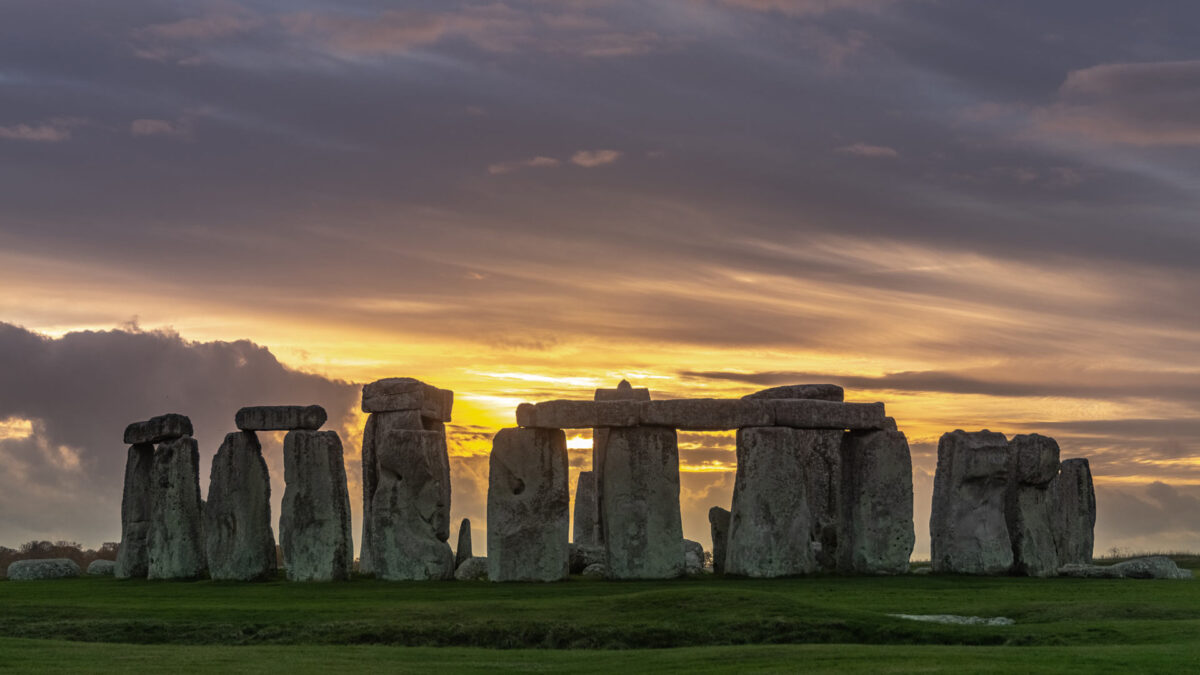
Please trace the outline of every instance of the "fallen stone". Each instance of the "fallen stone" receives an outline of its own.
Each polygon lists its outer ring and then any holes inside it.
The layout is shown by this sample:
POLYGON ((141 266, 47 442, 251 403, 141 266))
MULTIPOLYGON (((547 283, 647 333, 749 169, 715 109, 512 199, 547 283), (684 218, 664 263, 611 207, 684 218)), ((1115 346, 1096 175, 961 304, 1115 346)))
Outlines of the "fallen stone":
POLYGON ((459 581, 488 581, 488 558, 484 557, 472 557, 465 560, 458 566, 454 572, 454 578, 459 581))
POLYGON ((80 576, 81 572, 79 565, 72 560, 65 558, 56 559, 35 559, 15 561, 7 567, 7 578, 11 581, 28 581, 71 578, 80 576))
POLYGON ((518 426, 530 428, 547 428, 554 429, 637 426, 639 419, 639 403, 635 401, 586 401, 554 400, 535 404, 521 403, 517 409, 517 418, 518 426))
POLYGON ((361 455, 362 459, 363 510, 360 546, 360 560, 359 571, 364 574, 373 574, 373 568, 371 548, 372 537, 371 526, 371 509, 378 482, 378 472, 376 456, 376 439, 390 431, 402 429, 413 430, 437 430, 426 427, 429 420, 424 420, 418 410, 377 413, 369 415, 365 425, 361 455))
POLYGON ((362 412, 373 413, 414 410, 419 411, 422 416, 444 422, 450 422, 453 403, 453 391, 440 389, 412 378, 386 378, 363 386, 362 412))
POLYGON ((176 439, 185 436, 192 436, 193 428, 189 418, 180 414, 172 413, 154 417, 146 421, 129 424, 126 428, 124 434, 124 443, 129 444, 138 444, 147 443, 156 444, 176 439))
POLYGON ((389 580, 441 580, 453 578, 454 556, 448 543, 450 526, 450 497, 446 438, 443 432, 394 429, 382 434, 376 429, 377 486, 370 509, 372 569, 376 577, 389 580))
POLYGON ((1049 488, 1053 530, 1056 550, 1061 564, 1091 564, 1093 559, 1094 531, 1096 516, 1096 504, 1094 488, 1088 460, 1084 458, 1063 460, 1060 474, 1052 480, 1049 488))
POLYGON ((814 485, 824 484, 809 474, 825 472, 823 457, 835 454, 840 446, 841 432, 802 430, 779 427, 757 427, 739 430, 737 437, 737 466, 730 519, 725 568, 725 574, 767 578, 811 573, 818 568, 813 535, 820 535, 813 516, 812 503, 825 504, 824 496, 808 494, 814 485))
POLYGON ((1006 523, 1009 531, 1013 553, 1013 572, 1020 575, 1041 577, 1054 576, 1060 566, 1054 540, 1051 496, 1047 488, 1059 470, 1059 448, 1054 439, 1036 434, 1014 436, 1009 442, 1009 463, 1006 502, 1006 523))
POLYGON ((151 523, 151 476, 155 449, 151 443, 134 444, 128 449, 121 508, 122 535, 114 572, 117 578, 144 578, 148 575, 149 559, 148 539, 151 523))
POLYGON ((98 559, 92 561, 87 568, 87 574, 93 576, 113 576, 115 571, 115 561, 102 559, 98 559))
POLYGON ((236 580, 247 581, 270 579, 276 572, 276 549, 274 533, 271 524, 270 477, 260 444, 254 432, 239 431, 227 434, 212 462, 208 495, 204 510, 207 561, 211 578, 215 580, 236 580))
POLYGON ((597 512, 595 472, 591 471, 581 471, 578 476, 574 503, 573 526, 573 542, 582 545, 596 545, 597 512))
POLYGON ((571 574, 579 574, 590 565, 605 562, 605 552, 602 546, 580 545, 572 543, 569 547, 569 570, 571 574))
POLYGON ((1011 569, 1013 561, 1012 547, 1005 513, 1009 447, 1005 435, 984 430, 972 433, 957 430, 943 435, 939 442, 930 525, 932 566, 935 572, 973 574, 1005 574, 1011 569))
POLYGON ((237 411, 235 418, 236 427, 241 431, 305 430, 317 430, 327 421, 327 414, 323 407, 316 405, 308 406, 266 406, 244 407, 237 411))
POLYGON ((206 572, 205 540, 203 526, 203 506, 199 484, 199 456, 197 441, 189 435, 158 445, 154 455, 151 472, 151 523, 148 535, 148 564, 147 579, 193 579, 201 577, 206 572))
POLYGON ((1060 576, 1087 578, 1122 578, 1145 579, 1193 579, 1192 570, 1181 569, 1171 559, 1164 556, 1153 556, 1144 558, 1138 558, 1111 565, 1066 564, 1058 570, 1060 576))
POLYGON ((489 461, 489 479, 487 509, 487 542, 490 580, 495 582, 516 581, 556 581, 565 578, 569 572, 568 546, 569 542, 570 500, 567 455, 565 434, 561 430, 514 428, 499 430, 494 439, 489 461))
POLYGON ((844 434, 841 450, 841 513, 837 540, 838 570, 866 574, 902 574, 908 571, 910 558, 915 542, 913 519, 913 489, 911 455, 905 434, 899 432, 882 430, 869 432, 851 432, 844 434))
POLYGON ((582 576, 589 577, 608 578, 608 571, 607 566, 602 563, 597 563, 587 566, 582 572, 582 576))
POLYGON ((641 403, 641 423, 647 425, 669 427, 681 430, 700 431, 710 431, 734 429, 753 426, 768 426, 773 424, 772 410, 767 402, 756 400, 728 399, 675 399, 641 403))
POLYGON ((908 620, 943 624, 962 625, 1006 626, 1016 624, 1013 619, 1005 617, 985 617, 950 615, 922 615, 890 614, 887 616, 908 620))
POLYGON ((712 506, 708 513, 712 541, 713 563, 713 570, 715 574, 724 574, 727 549, 728 535, 730 524, 730 511, 718 506, 712 506))
POLYGON ((843 403, 819 400, 797 399, 793 400, 774 400, 766 401, 772 412, 774 426, 808 429, 849 430, 867 430, 882 429, 886 424, 884 405, 880 403, 843 403))
POLYGON ((622 380, 615 389, 606 389, 600 388, 595 390, 594 401, 628 400, 645 401, 649 401, 650 397, 649 390, 645 388, 633 388, 628 381, 622 380))
POLYGON ((612 428, 607 441, 602 473, 601 508, 607 572, 615 579, 661 579, 678 577, 684 573, 683 550, 679 543, 683 539, 679 497, 680 491, 677 438, 675 429, 659 427, 612 428))
POLYGON ((700 543, 695 541, 684 539, 683 544, 685 573, 690 575, 703 573, 705 568, 704 561, 704 549, 700 543))
POLYGON ((460 565, 468 559, 473 557, 472 549, 471 528, 470 520, 464 517, 461 522, 455 552, 455 569, 457 570, 460 565))
POLYGON ((284 446, 285 488, 282 502, 280 521, 280 542, 288 579, 295 581, 322 581, 345 580, 350 576, 353 554, 349 500, 342 446, 337 432, 296 430, 285 435, 284 446))
POLYGON ((840 386, 832 384, 798 384, 773 387, 743 397, 743 399, 808 399, 840 402, 844 401, 844 389, 840 386))

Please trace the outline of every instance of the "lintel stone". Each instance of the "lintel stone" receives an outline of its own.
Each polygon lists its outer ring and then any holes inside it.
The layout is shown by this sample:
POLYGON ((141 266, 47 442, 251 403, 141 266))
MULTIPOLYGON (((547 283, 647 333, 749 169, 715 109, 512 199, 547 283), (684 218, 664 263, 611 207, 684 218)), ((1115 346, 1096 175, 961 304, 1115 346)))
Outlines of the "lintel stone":
POLYGON ((124 443, 131 444, 152 443, 156 444, 194 434, 191 420, 185 415, 173 413, 153 417, 148 420, 129 424, 124 431, 124 443))
POLYGON ((421 412, 422 417, 430 418, 443 422, 450 422, 453 403, 453 392, 435 387, 413 378, 402 377, 382 379, 364 386, 361 407, 364 412, 371 413, 416 410, 421 412))
POLYGON ((741 399, 675 399, 659 401, 585 401, 553 400, 534 404, 524 403, 517 408, 517 424, 522 427, 567 429, 582 428, 608 428, 642 426, 660 426, 693 431, 711 431, 763 426, 782 426, 805 429, 830 429, 870 430, 884 428, 887 424, 882 403, 847 403, 810 399, 745 400, 741 399))
POLYGON ((316 405, 308 406, 261 406, 243 407, 236 412, 235 421, 237 428, 244 431, 309 430, 318 430, 327 421, 327 414, 323 407, 316 405))

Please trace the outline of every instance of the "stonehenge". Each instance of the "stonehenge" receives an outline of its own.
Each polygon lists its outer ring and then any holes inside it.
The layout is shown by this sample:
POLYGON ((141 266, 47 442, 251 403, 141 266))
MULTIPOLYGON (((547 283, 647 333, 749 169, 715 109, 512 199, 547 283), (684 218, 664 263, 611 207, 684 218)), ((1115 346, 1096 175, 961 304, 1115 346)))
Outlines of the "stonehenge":
POLYGON ((236 427, 243 431, 304 430, 318 430, 327 421, 327 412, 319 405, 310 405, 308 406, 266 406, 244 407, 238 410, 235 416, 236 427))
POLYGON ((1008 484, 1008 440, 1004 435, 986 430, 972 433, 957 430, 943 435, 939 442, 930 526, 931 538, 931 563, 934 571, 973 574, 1003 574, 1009 571, 1013 563, 1013 553, 1005 512, 1006 495, 1008 484))
POLYGON ((592 471, 582 471, 578 474, 573 513, 572 541, 576 544, 589 546, 598 544, 597 524, 598 514, 596 473, 592 471))
POLYGON ((680 489, 676 430, 666 427, 612 427, 605 446, 601 493, 603 497, 600 507, 607 570, 610 577, 618 579, 662 579, 680 576, 684 573, 683 536, 679 497, 680 489))
POLYGON ((151 468, 150 511, 150 525, 147 541, 148 556, 147 579, 193 579, 201 577, 206 571, 203 511, 199 482, 199 456, 197 440, 189 436, 183 436, 163 442, 155 450, 151 468))
POLYGON ((866 432, 848 432, 843 436, 841 450, 840 509, 837 534, 837 569, 842 572, 870 574, 903 574, 909 570, 909 559, 914 547, 912 464, 907 439, 903 433, 891 429, 866 432))
MULTIPOLYGON (((602 515, 600 511, 602 484, 602 473, 604 462, 604 455, 609 433, 608 428, 598 427, 593 429, 592 476, 591 481, 594 487, 591 504, 583 516, 587 520, 589 511, 592 528, 589 540, 592 545, 603 546, 603 526, 601 521, 602 515)), ((613 389, 601 388, 595 389, 593 401, 631 401, 642 402, 651 400, 648 388, 634 388, 627 380, 623 380, 613 389)), ((576 517, 579 518, 579 507, 576 506, 576 517)))
POLYGON ((432 580, 453 578, 455 558, 448 543, 450 523, 448 460, 444 432, 403 429, 390 429, 382 433, 377 429, 375 435, 376 486, 369 513, 371 570, 378 578, 390 580, 432 580))
POLYGON ((1051 482, 1049 488, 1055 547, 1060 565, 1081 564, 1091 564, 1093 559, 1094 529, 1096 518, 1096 502, 1089 462, 1084 458, 1062 460, 1060 473, 1051 482))
POLYGON ((487 502, 488 577, 493 582, 516 581, 557 581, 566 577, 569 570, 569 488, 565 432, 556 429, 506 428, 496 434, 489 462, 489 478, 487 502))
POLYGON ((473 556, 472 550, 471 527, 469 518, 463 518, 460 525, 455 552, 454 566, 456 570, 460 567, 463 562, 473 556))
POLYGON ((1010 441, 1008 478, 1009 482, 1006 498, 1005 514, 1013 549, 1013 572, 1021 575, 1044 577, 1056 574, 1059 564, 1053 530, 1049 485, 1059 472, 1059 448, 1054 439, 1036 434, 1014 436, 1010 441))
POLYGON ((11 581, 31 581, 80 577, 82 568, 74 561, 67 558, 55 558, 53 559, 37 559, 19 560, 11 563, 8 567, 6 572, 7 578, 11 581))
POLYGON ((708 514, 712 542, 713 570, 715 574, 723 574, 725 570, 725 564, 727 552, 728 533, 730 525, 731 511, 718 506, 712 506, 708 514))
POLYGON ((145 578, 148 573, 149 560, 148 541, 151 516, 151 469, 154 458, 154 445, 150 443, 137 443, 130 446, 127 453, 121 511, 122 533, 114 574, 117 578, 145 578))
POLYGON ((349 578, 353 556, 349 499, 341 443, 337 433, 330 431, 293 430, 286 434, 284 444, 285 488, 282 502, 279 529, 280 542, 288 579, 296 581, 321 581, 344 580, 349 578))
POLYGON ((204 510, 206 553, 211 578, 219 580, 258 580, 270 578, 276 570, 275 536, 271 524, 270 481, 261 446, 253 430, 228 433, 212 462, 208 495, 204 510))

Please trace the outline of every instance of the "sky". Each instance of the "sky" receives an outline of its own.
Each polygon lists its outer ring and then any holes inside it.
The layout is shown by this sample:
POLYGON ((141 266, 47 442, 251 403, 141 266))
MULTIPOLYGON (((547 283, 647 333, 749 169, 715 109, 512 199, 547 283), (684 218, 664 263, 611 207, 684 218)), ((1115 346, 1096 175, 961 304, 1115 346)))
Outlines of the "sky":
MULTIPOLYGON (((470 517, 483 549, 489 441, 522 401, 586 397, 625 378, 659 398, 740 396, 778 383, 835 382, 855 401, 883 401, 911 442, 918 558, 928 555, 928 517, 938 437, 954 429, 1051 434, 1066 457, 1090 458, 1099 504, 1096 551, 1200 550, 1200 172, 1200 5, 1190 1, 731 0, 291 1, 7 0, 0 42, 0 545, 61 538, 92 546, 119 539, 124 425, 169 410, 192 416, 200 445, 202 491, 212 457, 242 404, 322 403, 343 440, 358 536, 363 382, 408 375, 454 391, 452 518, 470 517)), ((684 534, 709 546, 707 508, 729 504, 735 463, 732 434, 680 434, 684 534)), ((277 515, 283 485, 280 435, 264 441, 277 515)), ((572 477, 590 466, 589 435, 570 434, 572 477)))

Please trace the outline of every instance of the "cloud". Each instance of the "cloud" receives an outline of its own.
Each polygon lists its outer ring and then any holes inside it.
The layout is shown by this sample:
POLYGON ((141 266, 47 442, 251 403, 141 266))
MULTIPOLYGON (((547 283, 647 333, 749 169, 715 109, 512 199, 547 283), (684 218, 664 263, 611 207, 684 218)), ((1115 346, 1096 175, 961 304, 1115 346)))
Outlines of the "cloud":
POLYGON ((1107 64, 1071 71, 1058 89, 1058 102, 1034 110, 1031 118, 1043 133, 1081 136, 1100 142, 1141 146, 1195 146, 1200 144, 1200 60, 1107 64))
MULTIPOLYGON (((180 412, 191 417, 200 446, 202 491, 206 491, 209 464, 225 434, 234 430, 233 413, 246 404, 323 404, 330 415, 326 427, 341 434, 351 482, 358 483, 358 417, 354 410, 360 391, 349 383, 295 371, 281 364, 267 348, 248 342, 190 342, 171 332, 130 330, 72 332, 55 339, 0 322, 0 420, 29 421, 4 425, 9 431, 0 440, 0 514, 0 541, 17 543, 32 538, 62 538, 92 544, 119 540, 121 494, 126 451, 121 439, 125 424, 167 412, 180 412)), ((265 455, 272 474, 273 514, 276 518, 283 491, 281 445, 278 434, 262 434, 265 455)))
POLYGON ((0 126, 0 139, 52 143, 65 141, 71 138, 73 129, 83 124, 84 120, 77 118, 53 118, 45 122, 29 124, 24 123, 7 126, 0 126))
POLYGON ((510 173, 519 170, 529 168, 546 168, 559 166, 562 163, 557 159, 551 157, 541 156, 536 156, 529 159, 498 163, 489 165, 487 169, 488 173, 493 175, 510 173))
POLYGON ((136 119, 131 124, 130 131, 133 136, 159 136, 188 138, 191 133, 191 122, 188 118, 174 121, 156 119, 136 119))
POLYGON ((811 17, 839 11, 874 12, 879 11, 903 0, 717 0, 722 4, 736 8, 760 12, 773 12, 798 17, 811 17))
POLYGON ((861 142, 836 148, 837 152, 863 157, 876 158, 895 158, 899 157, 899 152, 891 147, 868 144, 861 142))
POLYGON ((621 152, 614 150, 591 150, 593 151, 580 150, 573 154, 570 160, 571 163, 584 168, 592 168, 614 163, 622 156, 621 152))

